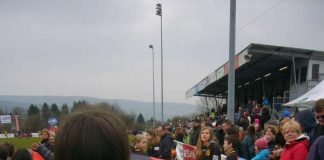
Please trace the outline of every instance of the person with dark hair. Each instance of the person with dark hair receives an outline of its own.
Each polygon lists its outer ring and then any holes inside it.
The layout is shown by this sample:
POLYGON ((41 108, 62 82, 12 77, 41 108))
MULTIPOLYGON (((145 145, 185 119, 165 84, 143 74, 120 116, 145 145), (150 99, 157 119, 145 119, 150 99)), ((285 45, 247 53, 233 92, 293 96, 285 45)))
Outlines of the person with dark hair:
POLYGON ((55 159, 60 160, 130 160, 129 144, 127 134, 127 129, 124 123, 117 117, 113 113, 105 112, 101 110, 89 109, 86 111, 72 114, 66 118, 64 123, 58 130, 56 137, 55 146, 54 148, 55 152, 55 159))
POLYGON ((237 154, 234 149, 235 143, 236 145, 236 140, 234 136, 225 136, 224 139, 224 143, 223 148, 224 146, 224 151, 227 157, 226 156, 226 160, 237 160, 238 158, 237 154))
POLYGON ((193 126, 193 131, 190 136, 190 140, 189 141, 190 145, 196 146, 197 144, 197 142, 199 138, 200 128, 201 130, 200 121, 196 119, 193 121, 193 125, 192 128, 193 126))
POLYGON ((311 145, 316 139, 316 138, 322 135, 324 135, 324 99, 319 99, 315 104, 314 108, 315 114, 315 118, 317 119, 318 123, 313 130, 309 133, 310 141, 311 145))
POLYGON ((8 159, 9 158, 11 158, 13 156, 14 152, 14 147, 11 143, 7 142, 4 142, 0 144, 0 147, 4 149, 6 151, 8 159))
POLYGON ((0 147, 0 160, 6 160, 8 156, 8 154, 6 150, 4 150, 6 149, 1 146, 0 147))
POLYGON ((12 158, 12 160, 32 160, 32 156, 28 150, 26 149, 20 149, 18 150, 14 153, 14 154, 12 158))
POLYGON ((14 153, 14 154, 12 158, 12 160, 44 160, 43 157, 36 152, 23 148, 18 150, 14 153))
POLYGON ((250 159, 255 156, 254 147, 254 142, 256 141, 257 137, 255 134, 255 127, 252 125, 248 127, 246 134, 243 140, 243 143, 247 151, 247 159, 250 159))
POLYGON ((173 145, 172 137, 169 135, 167 129, 165 125, 164 125, 157 127, 157 132, 160 137, 160 141, 159 150, 160 155, 159 158, 166 159, 166 160, 170 160, 171 158, 171 152, 173 145))

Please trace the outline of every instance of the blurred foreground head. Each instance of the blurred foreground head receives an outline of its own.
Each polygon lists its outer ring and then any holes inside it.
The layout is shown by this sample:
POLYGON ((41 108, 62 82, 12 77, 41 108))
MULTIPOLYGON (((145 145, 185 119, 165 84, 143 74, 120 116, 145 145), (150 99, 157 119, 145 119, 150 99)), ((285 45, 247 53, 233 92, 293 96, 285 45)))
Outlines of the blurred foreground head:
POLYGON ((111 113, 105 112, 101 110, 94 109, 90 109, 83 112, 76 113, 66 118, 64 123, 58 130, 56 137, 55 148, 55 159, 62 160, 90 160, 88 159, 97 160, 129 160, 129 147, 126 127, 124 123, 117 117, 111 113))

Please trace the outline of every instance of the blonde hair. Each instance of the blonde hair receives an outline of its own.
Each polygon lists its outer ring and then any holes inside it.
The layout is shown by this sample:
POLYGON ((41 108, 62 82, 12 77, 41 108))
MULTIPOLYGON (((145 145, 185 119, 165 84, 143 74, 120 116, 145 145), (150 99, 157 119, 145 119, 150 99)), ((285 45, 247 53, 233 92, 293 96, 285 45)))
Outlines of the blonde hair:
POLYGON ((210 135, 209 143, 211 141, 212 141, 216 140, 215 135, 214 137, 213 131, 211 127, 204 127, 200 130, 199 137, 196 147, 197 147, 196 150, 196 159, 199 160, 201 159, 202 155, 202 149, 201 149, 203 145, 203 142, 201 140, 201 135, 202 131, 207 130, 208 130, 208 131, 210 135))
POLYGON ((290 129, 297 132, 299 136, 302 132, 301 127, 299 123, 298 122, 294 120, 289 120, 291 121, 286 121, 288 122, 284 123, 283 127, 283 131, 284 133, 290 129))
POLYGON ((142 140, 146 138, 143 134, 137 134, 134 138, 132 142, 133 147, 134 146, 138 143, 142 141, 142 140))

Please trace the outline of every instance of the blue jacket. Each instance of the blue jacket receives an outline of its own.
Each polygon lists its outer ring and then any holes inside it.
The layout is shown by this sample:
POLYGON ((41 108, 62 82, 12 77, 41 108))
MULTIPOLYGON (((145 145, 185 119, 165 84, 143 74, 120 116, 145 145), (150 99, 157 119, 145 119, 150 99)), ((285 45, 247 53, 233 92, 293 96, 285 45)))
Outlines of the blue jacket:
POLYGON ((270 153, 269 149, 265 149, 261 150, 259 153, 258 152, 254 158, 251 159, 253 160, 268 160, 269 159, 269 155, 270 153))

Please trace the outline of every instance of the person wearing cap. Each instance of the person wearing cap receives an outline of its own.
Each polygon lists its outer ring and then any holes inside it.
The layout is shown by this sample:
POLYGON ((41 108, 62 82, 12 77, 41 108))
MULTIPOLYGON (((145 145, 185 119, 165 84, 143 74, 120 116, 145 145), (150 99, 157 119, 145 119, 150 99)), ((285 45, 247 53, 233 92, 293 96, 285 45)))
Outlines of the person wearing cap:
POLYGON ((256 139, 254 147, 256 155, 252 160, 268 160, 269 158, 269 156, 270 152, 268 148, 268 143, 266 139, 262 138, 261 138, 257 140, 256 139))

